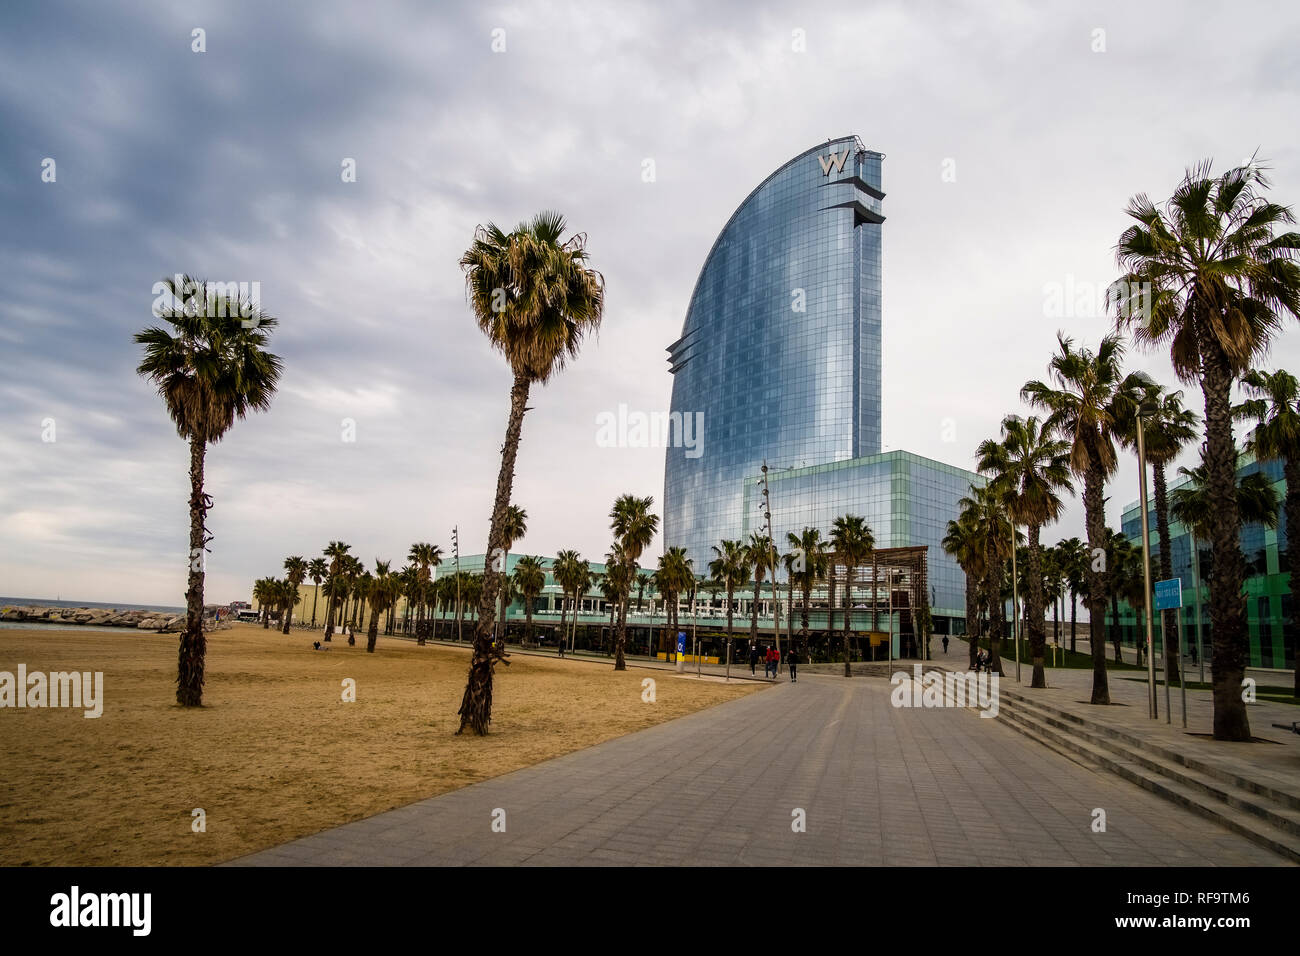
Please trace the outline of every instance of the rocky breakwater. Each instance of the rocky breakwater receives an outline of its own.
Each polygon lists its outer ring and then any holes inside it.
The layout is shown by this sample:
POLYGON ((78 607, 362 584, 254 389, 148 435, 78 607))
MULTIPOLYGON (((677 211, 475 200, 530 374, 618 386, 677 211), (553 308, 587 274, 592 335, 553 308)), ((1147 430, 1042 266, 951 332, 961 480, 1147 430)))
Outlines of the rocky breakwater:
MULTIPOLYGON (((83 607, 79 608, 32 606, 0 606, 0 621, 65 626, 81 626, 118 627, 166 633, 178 632, 184 629, 185 616, 147 610, 135 609, 126 610, 83 607)), ((204 621, 204 630, 229 627, 224 622, 218 626, 212 618, 204 621)))

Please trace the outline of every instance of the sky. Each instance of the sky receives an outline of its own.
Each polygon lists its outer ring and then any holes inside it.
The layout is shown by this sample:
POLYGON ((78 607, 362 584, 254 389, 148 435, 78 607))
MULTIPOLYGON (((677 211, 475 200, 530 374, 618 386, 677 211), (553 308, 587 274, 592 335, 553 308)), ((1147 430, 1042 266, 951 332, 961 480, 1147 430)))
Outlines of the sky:
MULTIPOLYGON (((261 306, 280 320, 271 342, 285 369, 272 409, 239 422, 207 455, 209 604, 247 598, 253 578, 280 573, 285 555, 316 556, 330 540, 345 540, 363 560, 403 560, 412 541, 433 541, 449 556, 454 525, 464 554, 483 552, 508 408, 509 369, 476 328, 457 261, 482 222, 510 226, 546 208, 563 212, 608 285, 603 327, 563 373, 531 395, 513 488, 530 521, 516 551, 547 555, 572 547, 596 561, 609 549, 608 508, 620 493, 663 497, 663 449, 598 445, 597 415, 618 410, 666 411, 672 386, 664 349, 678 336, 702 261, 730 214, 762 179, 798 152, 847 133, 884 154, 883 444, 963 466, 1019 402, 1020 385, 1045 374, 1058 329, 1093 347, 1111 325, 1100 304, 1130 196, 1168 197, 1188 166, 1210 157, 1218 171, 1256 154, 1270 167, 1275 201, 1300 203, 1298 6, 1248 3, 656 3, 229 3, 5 4, 0 7, 0 506, 0 595, 182 605, 187 565, 188 452, 151 385, 136 375, 134 333, 151 324, 155 282, 177 272, 260 284, 261 306)), ((1108 521, 1137 496, 1137 465, 1126 458, 1109 487, 1108 521)), ((1177 388, 1166 354, 1130 352, 1128 363, 1177 388)), ((1275 344, 1266 367, 1300 367, 1296 323, 1275 344)), ((1078 499, 1043 541, 1084 533, 1078 499)))

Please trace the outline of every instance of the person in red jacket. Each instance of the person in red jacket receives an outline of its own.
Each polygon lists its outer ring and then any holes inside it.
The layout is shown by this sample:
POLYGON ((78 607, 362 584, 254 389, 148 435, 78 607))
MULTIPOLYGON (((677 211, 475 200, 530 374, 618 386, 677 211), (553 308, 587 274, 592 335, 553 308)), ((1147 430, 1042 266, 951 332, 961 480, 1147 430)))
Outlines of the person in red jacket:
POLYGON ((779 657, 775 647, 768 647, 766 654, 766 662, 765 675, 774 678, 777 676, 779 661, 779 657))

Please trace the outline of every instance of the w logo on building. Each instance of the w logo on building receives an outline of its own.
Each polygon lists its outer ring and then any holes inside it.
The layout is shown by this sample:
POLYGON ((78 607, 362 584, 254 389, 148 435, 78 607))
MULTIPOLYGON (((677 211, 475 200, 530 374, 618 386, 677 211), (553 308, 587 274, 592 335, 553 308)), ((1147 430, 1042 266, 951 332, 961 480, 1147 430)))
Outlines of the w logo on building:
POLYGON ((851 151, 847 149, 841 154, 832 153, 828 156, 822 157, 818 157, 824 176, 829 175, 832 168, 838 173, 842 171, 851 151))

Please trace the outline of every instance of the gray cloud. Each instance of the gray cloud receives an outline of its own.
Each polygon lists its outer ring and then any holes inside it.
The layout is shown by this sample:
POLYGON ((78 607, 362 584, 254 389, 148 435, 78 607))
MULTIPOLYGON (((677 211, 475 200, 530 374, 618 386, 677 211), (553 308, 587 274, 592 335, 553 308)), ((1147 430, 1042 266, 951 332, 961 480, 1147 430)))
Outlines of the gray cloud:
MULTIPOLYGON (((1165 197, 1186 165, 1206 155, 1231 164, 1258 148, 1272 161, 1278 200, 1300 198, 1300 158, 1286 122, 1298 112, 1292 42, 1300 13, 1247 3, 1234 16, 1270 27, 1221 35, 1215 6, 1102 4, 1049 11, 1029 5, 822 4, 551 4, 498 6, 200 3, 188 5, 45 5, 0 10, 0 271, 7 294, 0 306, 0 592, 177 604, 182 598, 187 495, 185 450, 149 386, 135 376, 131 334, 148 323, 153 282, 177 270, 261 283, 264 305, 283 321, 273 340, 287 367, 273 410, 241 423, 208 454, 214 542, 208 593, 218 601, 244 596, 253 577, 277 571, 285 553, 315 554, 330 538, 348 539, 363 558, 400 557, 417 538, 449 546, 449 527, 459 522, 466 551, 482 550, 506 411, 508 372, 472 324, 456 262, 478 222, 512 222, 557 207, 583 232, 610 288, 605 328, 561 378, 532 396, 514 496, 532 515, 524 549, 544 554, 572 546, 597 559, 607 547, 607 505, 622 491, 662 496, 662 451, 596 447, 595 413, 618 407, 665 408, 671 384, 662 349, 677 336, 701 261, 732 210, 766 174, 813 141, 851 131, 885 154, 884 442, 962 465, 1017 401, 1018 385, 1042 374, 1058 327, 1094 342, 1108 325, 1100 315, 1045 316, 1044 284, 1108 282, 1127 198, 1139 190, 1165 197), (40 182, 41 160, 57 160, 58 183, 40 182), (340 442, 341 419, 356 419, 358 442, 340 442), (190 52, 192 28, 207 30, 207 53, 190 52), (340 182, 343 158, 357 160, 358 182, 340 182), (58 442, 39 441, 44 418, 57 420, 58 442), (791 51, 792 30, 806 30, 807 53, 791 51), (1095 28, 1106 29, 1106 53, 1090 51, 1095 28), (506 53, 490 50, 496 27, 505 29, 506 53), (643 160, 655 161, 656 182, 641 181, 643 160), (955 161, 956 182, 940 178, 946 159, 955 161)), ((1136 467, 1125 466, 1110 489, 1112 523, 1136 491, 1136 467)), ((1272 362, 1294 368, 1300 352, 1292 332, 1277 343, 1272 362)), ((1162 355, 1133 355, 1133 364, 1174 383, 1162 355)), ((1082 532, 1077 502, 1057 532, 1082 532)))

